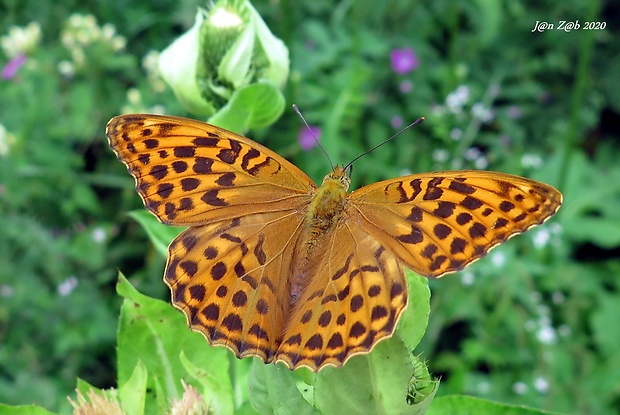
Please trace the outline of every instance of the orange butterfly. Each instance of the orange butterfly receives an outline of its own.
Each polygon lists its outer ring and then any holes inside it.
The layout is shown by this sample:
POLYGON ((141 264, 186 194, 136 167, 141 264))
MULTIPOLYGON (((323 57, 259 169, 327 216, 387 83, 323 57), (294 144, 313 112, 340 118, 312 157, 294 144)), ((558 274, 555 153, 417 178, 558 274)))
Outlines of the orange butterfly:
POLYGON ((184 312, 192 330, 201 332, 212 345, 225 345, 238 357, 257 356, 266 362, 282 362, 292 369, 303 367, 316 371, 327 365, 341 367, 352 355, 368 353, 378 341, 391 336, 408 301, 407 286, 403 265, 429 278, 460 270, 486 254, 492 247, 550 218, 562 204, 562 195, 552 186, 517 176, 484 171, 450 171, 412 175, 374 183, 349 193, 348 168, 336 166, 319 187, 303 172, 278 154, 247 138, 206 123, 178 117, 136 114, 114 117, 106 126, 110 146, 136 180, 136 187, 146 207, 164 224, 190 227, 175 238, 169 247, 164 280, 171 289, 173 305, 184 312))

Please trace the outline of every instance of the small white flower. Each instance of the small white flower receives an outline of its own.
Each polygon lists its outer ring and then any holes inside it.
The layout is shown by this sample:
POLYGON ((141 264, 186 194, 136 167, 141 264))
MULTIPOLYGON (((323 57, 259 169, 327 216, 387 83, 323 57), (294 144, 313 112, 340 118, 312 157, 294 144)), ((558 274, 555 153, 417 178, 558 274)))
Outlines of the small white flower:
POLYGON ((444 162, 448 160, 449 156, 450 155, 448 149, 438 148, 432 152, 432 159, 436 162, 444 162))
POLYGON ((153 105, 149 110, 148 112, 152 114, 159 114, 161 115, 166 114, 166 108, 162 105, 153 105))
POLYGON ((76 13, 75 13, 71 15, 68 20, 69 25, 74 26, 81 26, 84 19, 83 20, 83 15, 76 13))
POLYGON ((522 155, 521 159, 521 163, 522 167, 527 168, 539 168, 542 166, 543 162, 542 158, 538 155, 536 154, 526 153, 522 155))
POLYGON ((557 335, 554 329, 550 326, 542 326, 538 331, 536 335, 538 339, 541 343, 549 345, 554 344, 557 342, 557 335))
POLYGON ((93 240, 97 243, 101 243, 105 241, 106 237, 106 232, 103 228, 98 227, 93 230, 92 234, 93 240))
POLYGON ((14 295, 14 291, 13 287, 7 284, 2 284, 4 285, 0 285, 0 297, 5 298, 9 298, 13 296, 14 295))
POLYGON ((545 378, 541 376, 538 376, 534 381, 534 388, 539 392, 543 394, 546 394, 549 390, 550 384, 549 386, 549 381, 545 378))
POLYGON ((458 128, 453 128, 450 132, 450 136, 452 140, 457 141, 461 139, 463 134, 463 133, 462 129, 458 128))
POLYGON ((57 68, 60 74, 65 77, 68 78, 72 78, 75 74, 75 67, 72 62, 71 62, 67 60, 63 60, 58 63, 57 68))
POLYGON ((550 226, 546 226, 554 235, 558 235, 562 233, 563 230, 561 225, 559 223, 555 222, 552 223, 548 225, 550 226))
POLYGON ((139 105, 141 102, 141 92, 136 88, 129 88, 127 92, 127 98, 129 103, 133 105, 139 105))
POLYGON ((537 230, 536 231, 533 235, 533 243, 536 248, 542 248, 546 246, 550 239, 550 232, 548 228, 549 227, 544 227, 537 230))
POLYGON ((85 29, 93 30, 97 28, 97 21, 94 15, 90 14, 86 14, 88 15, 84 15, 82 19, 82 23, 85 29))
POLYGON ((484 169, 488 167, 488 159, 484 156, 482 155, 475 160, 474 164, 477 169, 484 169))
POLYGON ((461 85, 454 91, 449 94, 446 98, 445 102, 448 109, 451 113, 456 114, 461 114, 463 107, 467 102, 469 97, 469 87, 461 85))
POLYGON ((57 290, 58 294, 63 297, 68 295, 76 288, 78 284, 78 279, 74 276, 70 276, 59 285, 58 284, 57 290))
POLYGON ((527 385, 523 382, 517 382, 513 384, 513 392, 519 395, 523 395, 527 392, 528 388, 527 385))
POLYGON ((466 151, 464 155, 464 158, 468 160, 472 161, 478 158, 482 155, 481 151, 476 147, 471 147, 466 150, 466 151))
POLYGON ((12 58, 20 54, 26 53, 30 51, 39 44, 42 37, 42 33, 41 28, 38 22, 30 22, 27 26, 23 27, 16 26, 12 26, 9 30, 8 34, 0 38, 0 45, 8 58, 12 58))
POLYGON ((160 52, 156 50, 149 50, 143 58, 142 61, 142 66, 145 71, 150 75, 154 73, 155 74, 159 74, 159 64, 160 52))
POLYGON ((568 325, 564 324, 563 324, 559 326, 557 330, 558 334, 562 337, 567 337, 571 335, 572 334, 572 330, 571 329, 568 325))
POLYGON ((485 380, 481 380, 483 381, 478 382, 476 389, 477 389, 478 393, 482 394, 486 394, 490 392, 491 388, 491 383, 485 380))
POLYGON ((8 155, 11 147, 15 143, 15 138, 14 134, 6 130, 5 126, 0 123, 0 156, 4 156, 8 155))
POLYGON ((112 46, 113 51, 119 51, 124 49, 126 45, 126 38, 122 36, 117 36, 112 39, 111 47, 112 46))
POLYGON ((110 23, 107 23, 103 25, 101 33, 103 38, 108 41, 113 39, 116 33, 116 29, 114 25, 110 23))
POLYGON ((485 123, 492 121, 495 115, 493 110, 484 106, 482 103, 475 103, 472 107, 471 111, 474 118, 476 118, 485 123))
POLYGON ((563 293, 560 291, 554 291, 552 294, 552 300, 554 304, 561 304, 565 301, 565 297, 563 293))
POLYGON ((463 271, 461 274, 461 283, 465 286, 471 286, 474 282, 474 273, 470 271, 463 271))
POLYGON ((460 85, 455 91, 455 93, 458 98, 462 104, 464 104, 468 101, 470 93, 470 89, 468 86, 464 85, 460 85))
POLYGON ((506 262, 506 256, 503 252, 499 251, 492 251, 490 257, 491 255, 491 262, 498 268, 502 267, 506 262))

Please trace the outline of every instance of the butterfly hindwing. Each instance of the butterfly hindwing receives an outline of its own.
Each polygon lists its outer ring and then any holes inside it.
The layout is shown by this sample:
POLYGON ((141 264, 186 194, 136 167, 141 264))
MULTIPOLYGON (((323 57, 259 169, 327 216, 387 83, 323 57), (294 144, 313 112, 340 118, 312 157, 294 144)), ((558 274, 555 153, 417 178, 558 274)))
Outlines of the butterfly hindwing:
POLYGON ((303 217, 294 211, 256 214, 189 228, 183 232, 170 244, 164 280, 171 290, 173 305, 184 312, 191 328, 204 334, 210 344, 228 346, 238 357, 257 356, 268 362, 272 360, 280 341, 290 304, 290 289, 287 276, 290 272, 303 217))
POLYGON ((392 335, 396 324, 407 303, 407 289, 403 266, 380 242, 358 227, 343 221, 334 229, 320 238, 318 247, 310 258, 313 266, 308 269, 296 269, 295 272, 306 272, 308 283, 301 296, 291 310, 284 336, 275 360, 283 362, 291 368, 305 366, 315 371, 324 365, 340 366, 354 355, 368 352, 378 341, 392 335))

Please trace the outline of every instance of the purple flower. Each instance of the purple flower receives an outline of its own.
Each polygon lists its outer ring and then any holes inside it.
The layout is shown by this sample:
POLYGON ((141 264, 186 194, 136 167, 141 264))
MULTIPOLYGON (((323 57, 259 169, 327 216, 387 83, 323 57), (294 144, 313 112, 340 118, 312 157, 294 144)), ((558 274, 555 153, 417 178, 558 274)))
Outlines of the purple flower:
POLYGON ((305 151, 307 151, 311 149, 317 145, 317 142, 320 138, 321 134, 321 130, 319 127, 310 125, 309 128, 305 126, 301 128, 298 136, 298 140, 302 149, 305 151))
POLYGON ((402 127, 404 122, 402 117, 399 115, 395 115, 390 119, 390 123, 393 129, 398 129, 402 127))
POLYGON ((5 81, 13 78, 19 69, 19 68, 23 66, 26 60, 25 54, 21 53, 14 57, 6 64, 2 70, 2 77, 5 81))
POLYGON ((397 74, 404 75, 410 72, 415 69, 419 66, 419 60, 417 56, 412 48, 405 48, 401 49, 393 49, 390 53, 391 67, 397 74))
POLYGON ((399 87, 400 93, 401 91, 404 94, 410 93, 413 88, 413 85, 411 81, 407 80, 403 80, 405 81, 400 82, 399 87))
POLYGON ((507 108, 507 113, 510 118, 515 119, 521 118, 522 114, 522 110, 520 106, 514 105, 512 105, 507 108))

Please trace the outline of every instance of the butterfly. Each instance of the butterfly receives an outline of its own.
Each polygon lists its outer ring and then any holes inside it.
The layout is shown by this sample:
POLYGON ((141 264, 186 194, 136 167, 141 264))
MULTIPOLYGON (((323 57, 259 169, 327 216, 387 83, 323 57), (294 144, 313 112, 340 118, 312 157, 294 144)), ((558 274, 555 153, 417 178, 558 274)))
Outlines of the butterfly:
POLYGON ((327 366, 341 367, 353 355, 369 353, 377 342, 391 336, 409 300, 404 266, 426 277, 438 277, 464 268, 507 239, 549 219, 562 204, 562 194, 549 185, 517 176, 485 171, 448 171, 410 175, 370 184, 349 193, 350 166, 335 166, 318 187, 305 173, 278 154, 241 135, 199 121, 171 116, 132 114, 111 118, 106 131, 110 146, 135 179, 136 188, 146 207, 164 224, 188 227, 169 244, 164 280, 171 290, 173 305, 184 313, 191 329, 203 334, 211 345, 227 346, 238 358, 256 356, 267 362, 282 362, 292 370, 303 366, 315 371, 327 366))

